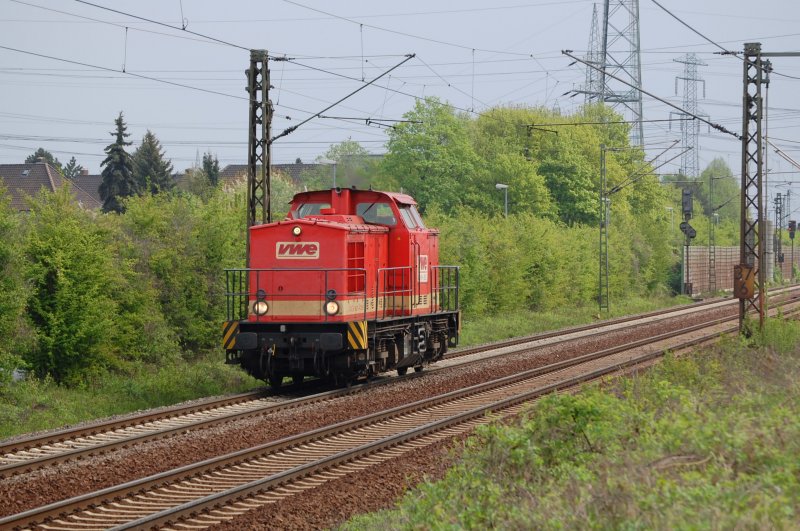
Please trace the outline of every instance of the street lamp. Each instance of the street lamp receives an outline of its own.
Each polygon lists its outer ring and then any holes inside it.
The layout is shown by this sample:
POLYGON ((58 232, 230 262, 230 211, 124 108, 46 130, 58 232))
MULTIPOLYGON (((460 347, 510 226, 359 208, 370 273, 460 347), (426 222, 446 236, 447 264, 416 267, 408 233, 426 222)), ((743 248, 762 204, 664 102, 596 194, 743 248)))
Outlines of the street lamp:
POLYGON ((333 188, 336 188, 336 171, 337 161, 332 159, 322 158, 317 161, 324 164, 328 164, 333 166, 333 188))
POLYGON ((505 184, 498 183, 495 185, 496 189, 505 191, 504 192, 504 215, 507 219, 508 213, 508 191, 509 185, 505 184))

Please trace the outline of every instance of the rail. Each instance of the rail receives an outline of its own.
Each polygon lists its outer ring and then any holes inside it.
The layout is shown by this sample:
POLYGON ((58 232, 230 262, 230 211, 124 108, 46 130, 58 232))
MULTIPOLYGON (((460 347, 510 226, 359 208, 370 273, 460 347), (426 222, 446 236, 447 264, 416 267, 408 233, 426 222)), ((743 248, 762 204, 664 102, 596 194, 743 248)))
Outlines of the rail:
MULTIPOLYGON (((373 462, 383 459, 378 452, 406 441, 468 421, 488 421, 487 413, 513 408, 550 392, 568 388, 654 360, 668 351, 687 347, 718 338, 720 333, 735 332, 736 326, 732 325, 701 335, 684 338, 676 344, 656 346, 652 343, 700 331, 711 323, 705 323, 589 354, 389 409, 199 463, 49 505, 0 519, 0 526, 28 526, 40 524, 52 518, 59 518, 58 527, 71 527, 90 516, 97 527, 105 522, 126 529, 166 525, 208 526, 201 512, 214 508, 218 514, 223 504, 234 503, 253 493, 260 493, 321 472, 329 479, 337 475, 336 467, 367 456, 373 462), (631 349, 651 347, 647 352, 631 353, 631 349), (555 375, 567 369, 576 369, 574 374, 555 375), (80 514, 81 508, 89 508, 90 514, 80 514), (169 489, 169 500, 165 501, 164 490, 169 489)), ((298 492, 322 482, 315 480, 283 488, 282 492, 298 492)), ((266 502, 271 495, 248 500, 247 509, 266 502)), ((717 327, 735 321, 735 316, 712 321, 717 327)), ((231 515, 243 512, 242 508, 234 508, 231 515)))

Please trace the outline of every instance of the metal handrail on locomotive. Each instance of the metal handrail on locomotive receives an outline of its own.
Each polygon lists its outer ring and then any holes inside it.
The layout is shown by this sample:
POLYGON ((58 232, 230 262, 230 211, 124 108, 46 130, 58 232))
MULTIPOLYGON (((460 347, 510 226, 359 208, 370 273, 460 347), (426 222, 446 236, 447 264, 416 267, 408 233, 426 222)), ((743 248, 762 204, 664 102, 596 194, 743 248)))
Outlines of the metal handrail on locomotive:
POLYGON ((328 191, 301 192, 293 198, 286 220, 250 227, 249 268, 226 270, 227 319, 223 327, 223 343, 228 364, 237 364, 254 376, 278 387, 286 376, 299 383, 307 376, 328 378, 339 384, 394 369, 402 376, 411 366, 418 372, 427 364, 442 358, 449 347, 457 346, 460 326, 458 267, 439 265, 439 230, 425 227, 412 197, 404 194, 366 190, 334 188, 328 191))

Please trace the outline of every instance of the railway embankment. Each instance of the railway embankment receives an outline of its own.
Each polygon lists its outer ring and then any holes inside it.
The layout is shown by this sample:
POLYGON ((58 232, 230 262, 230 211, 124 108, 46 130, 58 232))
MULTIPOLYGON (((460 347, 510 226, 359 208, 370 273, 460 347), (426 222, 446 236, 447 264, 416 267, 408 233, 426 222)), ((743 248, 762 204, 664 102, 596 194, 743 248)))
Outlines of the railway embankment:
POLYGON ((589 388, 578 394, 558 394, 535 404, 514 422, 479 427, 476 434, 444 451, 459 453, 455 466, 445 472, 431 470, 432 476, 405 494, 396 508, 355 518, 343 528, 426 528, 444 522, 462 528, 616 528, 632 526, 647 528, 795 528, 800 510, 800 391, 800 326, 795 322, 770 322, 765 334, 747 343, 733 337, 690 357, 670 357, 648 371, 589 388))

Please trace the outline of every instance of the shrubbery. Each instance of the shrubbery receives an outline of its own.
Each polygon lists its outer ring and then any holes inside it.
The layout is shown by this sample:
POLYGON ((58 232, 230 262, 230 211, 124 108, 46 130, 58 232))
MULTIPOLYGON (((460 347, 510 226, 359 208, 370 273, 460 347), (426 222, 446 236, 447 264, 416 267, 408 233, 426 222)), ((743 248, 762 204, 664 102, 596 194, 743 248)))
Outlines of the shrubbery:
POLYGON ((729 529, 796 529, 800 507, 800 396, 800 356, 796 350, 800 329, 795 322, 770 321, 757 349, 733 339, 724 348, 690 358, 669 358, 643 375, 619 380, 605 389, 594 387, 577 394, 552 395, 533 406, 516 423, 484 425, 465 443, 463 459, 438 482, 426 482, 406 494, 397 509, 357 518, 343 529, 499 528, 504 529, 729 529))
MULTIPOLYGON (((429 213, 428 224, 441 230, 440 259, 443 264, 458 264, 461 268, 461 302, 469 315, 491 315, 522 310, 544 311, 567 306, 587 306, 596 304, 599 271, 598 250, 598 228, 579 225, 568 226, 560 222, 527 214, 487 217, 480 212, 464 209, 451 216, 437 212, 429 213)), ((673 259, 669 242, 661 238, 649 238, 641 233, 654 232, 658 229, 648 222, 631 220, 631 226, 614 227, 609 236, 610 260, 610 295, 617 299, 666 290, 665 281, 673 259)))
MULTIPOLYGON (((223 269, 244 266, 245 186, 232 191, 208 185, 198 194, 179 192, 136 195, 124 199, 120 214, 83 211, 71 201, 68 189, 32 198, 30 215, 17 215, 0 203, 0 270, 3 274, 0 298, 0 362, 13 366, 21 356, 37 376, 50 375, 56 382, 87 386, 110 370, 123 373, 139 362, 161 365, 191 359, 217 346, 224 313, 223 269)), ((594 305, 597 297, 598 255, 596 171, 600 144, 627 147, 627 127, 622 125, 590 125, 615 120, 615 114, 601 106, 589 106, 569 117, 543 108, 496 108, 473 119, 434 99, 417 103, 405 121, 389 132, 389 152, 383 160, 358 167, 376 169, 371 176, 357 174, 361 186, 407 191, 417 198, 430 226, 441 228, 441 263, 461 266, 461 304, 467 317, 594 305), (503 218, 495 182, 509 184, 510 216, 503 218), (531 124, 569 125, 552 134, 527 128, 531 124)), ((608 152, 608 185, 621 187, 613 197, 609 233, 611 300, 663 292, 676 260, 673 251, 674 239, 663 237, 670 194, 646 170, 641 149, 608 152)), ((275 176, 272 183, 274 219, 281 219, 297 184, 275 176)), ((328 153, 365 155, 350 142, 328 153)))
POLYGON ((20 346, 30 340, 26 336, 23 316, 24 306, 22 262, 20 245, 23 240, 21 232, 22 228, 19 218, 10 206, 10 198, 0 183, 0 385, 10 380, 14 369, 21 365, 22 361, 19 356, 20 346))

